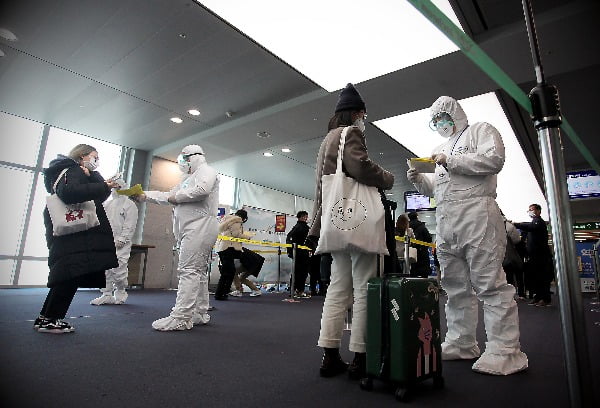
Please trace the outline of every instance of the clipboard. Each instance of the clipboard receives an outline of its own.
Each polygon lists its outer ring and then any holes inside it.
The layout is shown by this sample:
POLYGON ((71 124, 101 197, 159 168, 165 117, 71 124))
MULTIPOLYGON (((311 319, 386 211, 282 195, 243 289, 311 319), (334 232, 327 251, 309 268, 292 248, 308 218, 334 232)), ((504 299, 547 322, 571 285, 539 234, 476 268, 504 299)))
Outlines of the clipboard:
POLYGON ((144 192, 142 188, 141 184, 136 184, 128 189, 116 190, 117 194, 129 196, 138 195, 143 194, 144 192))
POLYGON ((410 158, 412 159, 407 159, 407 163, 410 168, 414 168, 420 173, 434 173, 435 171, 436 165, 435 161, 429 158, 410 158))

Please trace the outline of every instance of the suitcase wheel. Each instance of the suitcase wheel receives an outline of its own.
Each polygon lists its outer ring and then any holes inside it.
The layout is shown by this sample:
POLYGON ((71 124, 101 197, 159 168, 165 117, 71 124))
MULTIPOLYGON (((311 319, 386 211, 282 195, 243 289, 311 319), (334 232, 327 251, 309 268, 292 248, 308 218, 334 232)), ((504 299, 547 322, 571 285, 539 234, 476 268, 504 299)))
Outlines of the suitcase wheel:
POLYGON ((402 402, 406 402, 408 401, 410 397, 410 393, 408 388, 400 387, 398 387, 395 392, 395 396, 398 401, 402 402))
POLYGON ((373 387, 373 382, 372 378, 366 377, 364 378, 362 378, 359 383, 362 390, 371 391, 372 391, 373 387))
POLYGON ((437 376, 433 378, 433 384, 434 388, 439 389, 445 388, 444 387, 444 378, 441 376, 437 376))

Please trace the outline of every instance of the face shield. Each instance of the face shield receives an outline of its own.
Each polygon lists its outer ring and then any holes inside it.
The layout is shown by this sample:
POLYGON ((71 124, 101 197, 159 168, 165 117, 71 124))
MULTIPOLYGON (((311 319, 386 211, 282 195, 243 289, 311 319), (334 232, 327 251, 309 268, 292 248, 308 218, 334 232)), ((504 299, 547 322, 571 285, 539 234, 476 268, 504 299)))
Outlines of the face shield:
POLYGON ((454 126, 454 122, 452 118, 448 113, 444 112, 440 112, 440 113, 435 115, 429 122, 429 126, 431 130, 435 131, 446 126, 454 126))

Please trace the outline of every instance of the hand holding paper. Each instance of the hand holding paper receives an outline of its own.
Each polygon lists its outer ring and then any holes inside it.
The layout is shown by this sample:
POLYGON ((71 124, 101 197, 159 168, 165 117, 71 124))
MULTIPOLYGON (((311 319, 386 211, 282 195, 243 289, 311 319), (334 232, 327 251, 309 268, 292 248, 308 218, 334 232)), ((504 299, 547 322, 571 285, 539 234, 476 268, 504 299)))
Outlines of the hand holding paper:
POLYGON ((419 173, 435 173, 435 161, 430 158, 412 158, 407 160, 408 165, 410 169, 415 169, 419 173))
POLYGON ((144 193, 143 188, 142 190, 141 184, 136 184, 128 189, 118 190, 116 192, 121 195, 131 196, 136 195, 140 195, 144 193))

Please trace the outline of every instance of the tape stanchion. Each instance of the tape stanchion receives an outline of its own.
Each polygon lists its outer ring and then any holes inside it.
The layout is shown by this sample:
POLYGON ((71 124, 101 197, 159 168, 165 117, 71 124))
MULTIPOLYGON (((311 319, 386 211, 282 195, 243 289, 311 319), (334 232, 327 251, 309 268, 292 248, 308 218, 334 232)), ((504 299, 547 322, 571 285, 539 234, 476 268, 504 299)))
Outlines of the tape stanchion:
MULTIPOLYGON (((470 59, 486 74, 504 90, 520 105, 529 113, 532 113, 531 103, 528 97, 523 91, 480 47, 429 0, 407 0, 414 7, 435 26, 449 39, 470 59)), ((565 117, 563 115, 561 127, 571 141, 591 166, 600 174, 600 165, 583 143, 565 117)))

